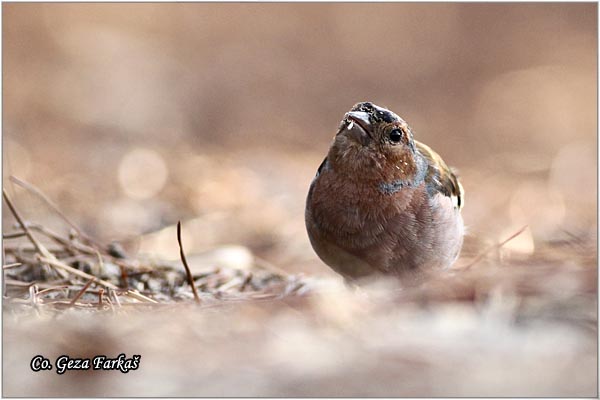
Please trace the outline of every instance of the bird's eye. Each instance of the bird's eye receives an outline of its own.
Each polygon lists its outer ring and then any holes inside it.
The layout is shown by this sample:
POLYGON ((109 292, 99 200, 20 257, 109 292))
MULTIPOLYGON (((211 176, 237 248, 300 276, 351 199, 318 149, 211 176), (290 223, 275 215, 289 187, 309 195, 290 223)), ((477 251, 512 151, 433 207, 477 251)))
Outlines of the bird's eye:
POLYGON ((401 141, 402 135, 402 131, 399 129, 394 129, 391 131, 389 136, 392 143, 398 143, 401 141))

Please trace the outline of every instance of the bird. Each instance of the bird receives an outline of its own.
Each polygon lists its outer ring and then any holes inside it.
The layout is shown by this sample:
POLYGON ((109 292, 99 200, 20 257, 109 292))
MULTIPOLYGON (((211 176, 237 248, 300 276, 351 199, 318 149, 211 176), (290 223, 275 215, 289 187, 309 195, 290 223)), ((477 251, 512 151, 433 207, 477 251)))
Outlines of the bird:
POLYGON ((357 282, 376 277, 394 277, 406 283, 418 282, 429 274, 448 269, 457 259, 462 245, 465 228, 461 213, 464 203, 464 190, 455 173, 430 147, 414 139, 411 127, 394 112, 369 102, 356 103, 344 116, 326 156, 311 183, 306 200, 305 223, 311 245, 321 260, 349 282, 357 282))

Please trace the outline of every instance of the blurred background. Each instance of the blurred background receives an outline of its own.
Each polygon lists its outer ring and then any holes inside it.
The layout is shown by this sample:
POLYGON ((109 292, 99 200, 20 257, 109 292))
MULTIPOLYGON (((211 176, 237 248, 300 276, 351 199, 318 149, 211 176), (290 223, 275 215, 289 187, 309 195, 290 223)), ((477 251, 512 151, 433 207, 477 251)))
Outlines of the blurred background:
MULTIPOLYGON (((37 186, 86 232, 104 241, 123 240, 130 250, 178 258, 172 223, 183 219, 187 252, 198 252, 226 244, 238 244, 284 269, 322 275, 331 274, 311 250, 304 228, 304 202, 308 187, 345 112, 356 102, 369 100, 392 109, 412 125, 417 139, 430 145, 458 170, 467 193, 464 217, 470 233, 464 252, 476 252, 480 244, 499 242, 527 223, 530 229, 507 245, 511 251, 531 254, 539 242, 573 236, 594 239, 596 230, 597 156, 597 5, 593 4, 15 4, 3 5, 3 113, 3 183, 28 219, 51 225, 60 222, 39 200, 6 180, 12 174, 37 186)), ((4 230, 13 223, 5 209, 4 230)))

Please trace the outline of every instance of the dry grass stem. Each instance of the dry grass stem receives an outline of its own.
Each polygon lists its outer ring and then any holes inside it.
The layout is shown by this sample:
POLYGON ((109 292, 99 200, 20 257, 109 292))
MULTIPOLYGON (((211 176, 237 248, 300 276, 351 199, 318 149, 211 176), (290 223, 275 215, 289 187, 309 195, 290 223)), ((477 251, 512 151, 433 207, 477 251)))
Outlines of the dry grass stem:
MULTIPOLYGON (((91 279, 95 277, 87 273, 74 268, 56 259, 47 258, 43 257, 39 257, 40 261, 48 264, 72 274, 86 279, 91 279)), ((118 287, 111 283, 101 279, 98 279, 97 282, 102 285, 108 288, 113 289, 118 289, 118 287)))
POLYGON ((10 199, 5 189, 3 189, 3 196, 7 205, 26 235, 39 253, 45 257, 52 257, 51 253, 34 237, 23 220, 10 199))
POLYGON ((77 294, 72 300, 71 299, 70 305, 74 305, 83 295, 86 291, 96 279, 95 277, 92 277, 77 294))
POLYGON ((506 244, 524 232, 528 228, 527 224, 506 239, 499 243, 495 245, 491 246, 482 252, 477 256, 471 262, 465 266, 460 269, 469 269, 480 261, 488 254, 492 251, 499 249, 506 244))
POLYGON ((29 183, 12 175, 10 177, 11 181, 32 193, 42 200, 74 230, 76 231, 78 235, 89 243, 98 246, 98 244, 91 238, 79 229, 79 227, 68 218, 58 207, 54 202, 53 202, 44 194, 38 189, 29 183))
POLYGON ((188 281, 192 289, 195 301, 199 304, 202 303, 199 296, 189 267, 187 262, 183 248, 181 236, 181 223, 182 222, 178 221, 177 226, 177 238, 179 246, 181 260, 184 266, 186 273, 188 281))

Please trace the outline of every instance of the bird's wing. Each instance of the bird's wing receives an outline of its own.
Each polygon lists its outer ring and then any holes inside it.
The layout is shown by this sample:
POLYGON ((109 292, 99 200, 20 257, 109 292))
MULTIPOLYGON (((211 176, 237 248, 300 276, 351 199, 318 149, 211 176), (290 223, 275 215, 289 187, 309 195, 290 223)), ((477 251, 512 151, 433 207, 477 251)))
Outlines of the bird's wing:
POLYGON ((326 156, 318 168, 316 174, 314 178, 315 179, 319 176, 324 168, 325 168, 328 161, 328 159, 326 156))
POLYGON ((429 166, 426 177, 426 181, 434 189, 451 198, 456 207, 460 209, 464 206, 464 191, 462 186, 454 172, 449 168, 439 155, 428 146, 415 140, 415 144, 418 151, 427 161, 429 166))

